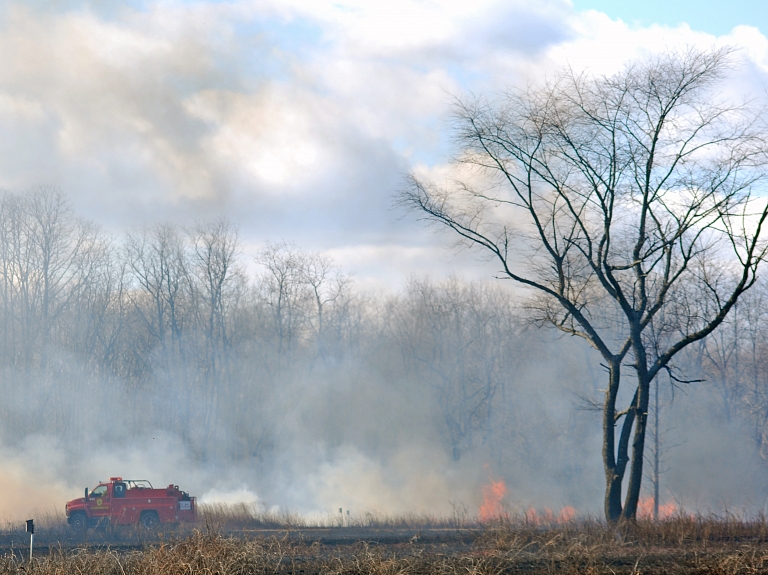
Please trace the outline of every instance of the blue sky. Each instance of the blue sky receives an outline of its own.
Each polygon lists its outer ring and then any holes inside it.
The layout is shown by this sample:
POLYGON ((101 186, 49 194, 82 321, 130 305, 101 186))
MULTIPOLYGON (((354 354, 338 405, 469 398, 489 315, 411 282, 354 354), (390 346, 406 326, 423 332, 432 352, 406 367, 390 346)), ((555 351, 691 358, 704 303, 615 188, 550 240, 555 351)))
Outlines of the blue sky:
POLYGON ((573 0, 574 7, 578 10, 595 9, 615 18, 619 18, 628 23, 644 26, 660 24, 674 27, 682 23, 686 23, 693 28, 716 35, 727 34, 736 25, 748 25, 758 27, 763 33, 768 32, 768 3, 763 0, 743 0, 723 1, 701 0, 573 0))

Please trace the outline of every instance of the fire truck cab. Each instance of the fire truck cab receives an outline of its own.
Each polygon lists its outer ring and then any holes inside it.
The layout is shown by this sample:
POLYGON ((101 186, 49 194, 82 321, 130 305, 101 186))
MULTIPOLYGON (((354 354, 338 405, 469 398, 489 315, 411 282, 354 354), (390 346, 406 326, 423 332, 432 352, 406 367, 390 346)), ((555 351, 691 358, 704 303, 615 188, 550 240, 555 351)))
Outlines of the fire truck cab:
POLYGON ((101 523, 107 523, 111 525, 140 525, 147 529, 154 529, 162 523, 176 523, 197 520, 196 499, 172 484, 164 489, 154 489, 148 480, 136 480, 113 477, 107 482, 101 482, 91 490, 85 489, 84 497, 67 502, 65 509, 68 523, 75 531, 82 532, 101 523))

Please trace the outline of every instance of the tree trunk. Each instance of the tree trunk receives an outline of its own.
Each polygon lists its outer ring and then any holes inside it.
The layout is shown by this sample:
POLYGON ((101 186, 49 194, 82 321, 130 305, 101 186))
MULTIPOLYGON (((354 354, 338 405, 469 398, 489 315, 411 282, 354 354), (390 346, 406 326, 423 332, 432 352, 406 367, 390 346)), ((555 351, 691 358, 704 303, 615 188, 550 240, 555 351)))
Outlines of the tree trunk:
POLYGON ((633 344, 638 384, 637 392, 633 404, 635 408, 635 428, 632 449, 632 457, 628 487, 622 517, 626 519, 635 520, 643 476, 644 454, 645 440, 647 429, 648 410, 650 394, 650 383, 648 372, 646 350, 642 343, 639 328, 633 338, 633 344))
POLYGON ((635 519, 639 500, 643 472, 645 440, 647 428, 648 405, 649 395, 649 382, 644 382, 639 385, 639 394, 636 406, 636 416, 634 436, 632 450, 632 458, 629 481, 625 503, 622 515, 624 519, 635 519))
POLYGON ((653 485, 654 499, 653 520, 658 522, 659 514, 660 478, 660 454, 659 421, 660 417, 659 394, 659 385, 658 378, 655 379, 655 398, 654 421, 654 445, 653 462, 654 466, 653 471, 653 485))
POLYGON ((606 391, 603 413, 603 447, 602 452, 606 481, 606 488, 604 504, 605 516, 609 522, 615 522, 619 519, 622 510, 621 499, 621 489, 623 474, 618 473, 615 451, 615 429, 616 399, 620 382, 620 360, 615 358, 609 364, 609 385, 606 391))

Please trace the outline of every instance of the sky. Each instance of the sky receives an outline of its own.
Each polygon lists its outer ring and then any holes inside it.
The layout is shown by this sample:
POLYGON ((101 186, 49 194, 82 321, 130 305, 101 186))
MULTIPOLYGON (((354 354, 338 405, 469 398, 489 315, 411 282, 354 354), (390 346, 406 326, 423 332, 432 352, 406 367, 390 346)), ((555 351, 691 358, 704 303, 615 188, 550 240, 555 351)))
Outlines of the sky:
POLYGON ((198 219, 226 215, 238 226, 247 253, 254 253, 266 242, 290 241, 304 249, 328 252, 362 286, 397 288, 410 276, 458 274, 468 277, 491 277, 495 268, 472 255, 450 249, 451 238, 430 230, 395 206, 394 199, 409 172, 444 177, 452 152, 449 119, 452 98, 470 94, 498 94, 511 87, 544 78, 566 65, 602 74, 618 70, 627 62, 665 48, 739 46, 743 64, 735 82, 746 90, 765 90, 768 61, 768 8, 742 2, 627 2, 604 0, 476 0, 341 0, 121 1, 29 0, 0 2, 0 188, 18 193, 41 185, 58 187, 68 195, 75 210, 117 237, 136 227, 169 220, 184 225, 198 219))
POLYGON ((735 27, 741 25, 753 26, 763 31, 768 30, 768 4, 747 0, 728 1, 698 0, 648 0, 641 2, 632 0, 573 0, 573 6, 577 11, 596 10, 635 26, 649 26, 655 24, 676 27, 680 25, 687 25, 693 29, 716 35, 727 35, 735 27))

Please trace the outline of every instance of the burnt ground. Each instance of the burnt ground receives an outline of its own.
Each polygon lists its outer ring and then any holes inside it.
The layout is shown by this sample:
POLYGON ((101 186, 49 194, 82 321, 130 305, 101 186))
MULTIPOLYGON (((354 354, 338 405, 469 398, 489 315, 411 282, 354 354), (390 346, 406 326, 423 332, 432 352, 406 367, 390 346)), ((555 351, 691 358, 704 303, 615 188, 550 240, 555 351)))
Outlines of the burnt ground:
MULTIPOLYGON (((274 539, 296 545, 340 550, 363 543, 375 548, 408 546, 414 548, 450 547, 455 550, 469 550, 481 531, 476 528, 463 529, 436 527, 415 528, 411 527, 363 527, 359 526, 341 527, 260 528, 242 529, 210 529, 202 524, 161 530, 153 533, 137 528, 123 528, 112 530, 89 529, 85 537, 76 535, 69 529, 44 530, 35 534, 33 555, 46 556, 52 551, 77 549, 104 550, 108 549, 125 552, 180 541, 196 532, 212 534, 244 541, 256 539, 274 539)), ((29 553, 30 535, 20 530, 0 531, 0 555, 13 554, 26 558, 29 553)))
MULTIPOLYGON (((682 517, 660 523, 643 522, 611 528, 597 522, 573 522, 566 525, 535 525, 505 522, 461 528, 399 526, 270 528, 213 529, 201 526, 151 534, 132 530, 113 532, 89 531, 87 540, 66 533, 42 532, 35 546, 34 573, 138 574, 209 573, 230 574, 262 573, 308 575, 361 573, 388 575, 454 574, 553 573, 645 573, 704 574, 768 573, 768 524, 764 521, 744 521, 682 517)), ((27 559, 29 538, 24 532, 0 533, 0 574, 30 572, 27 559)))

